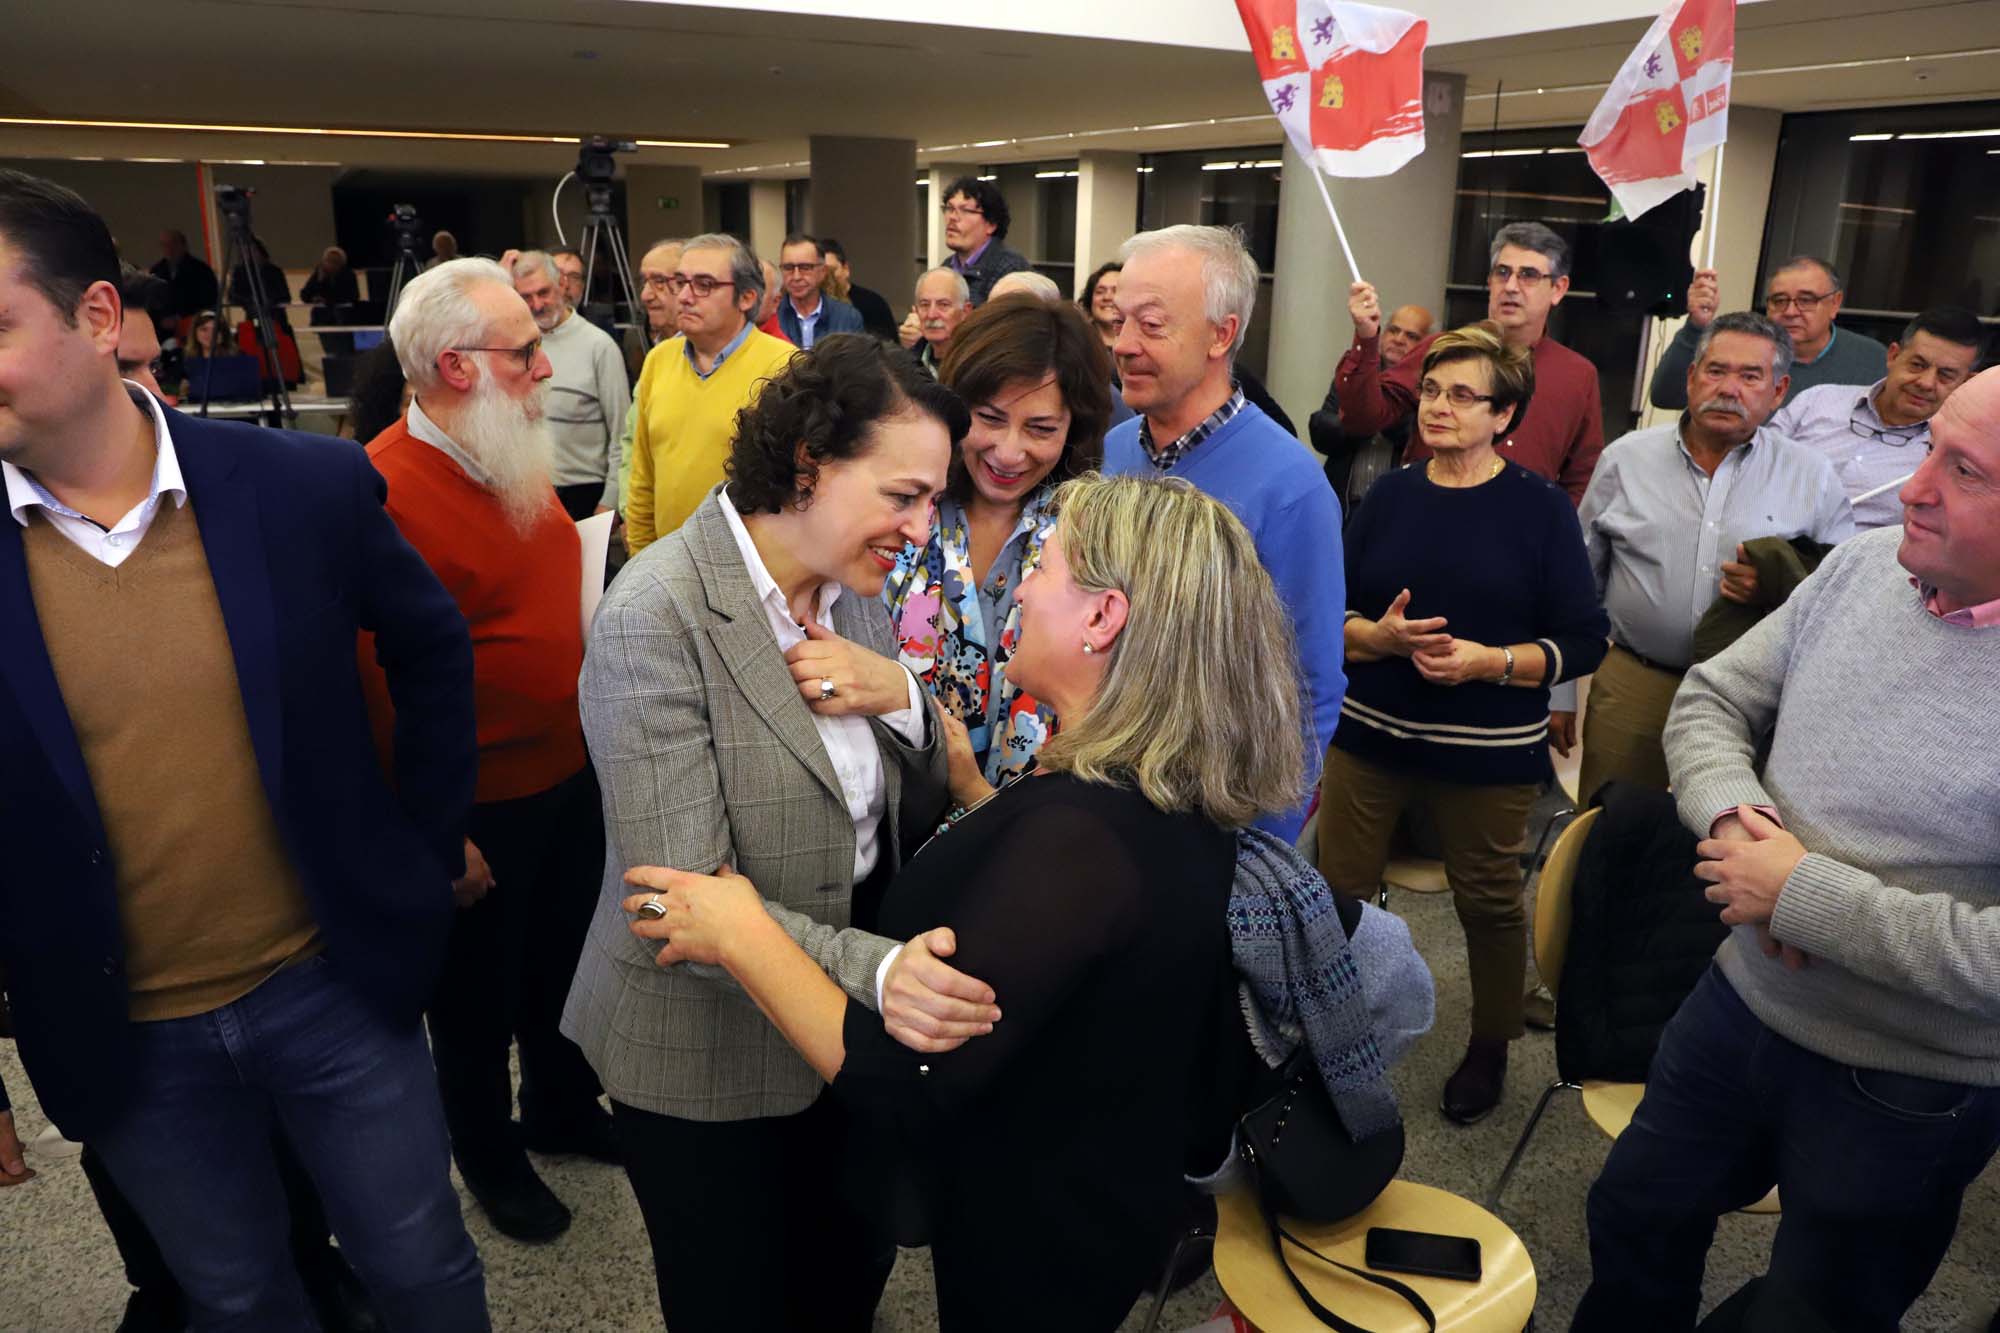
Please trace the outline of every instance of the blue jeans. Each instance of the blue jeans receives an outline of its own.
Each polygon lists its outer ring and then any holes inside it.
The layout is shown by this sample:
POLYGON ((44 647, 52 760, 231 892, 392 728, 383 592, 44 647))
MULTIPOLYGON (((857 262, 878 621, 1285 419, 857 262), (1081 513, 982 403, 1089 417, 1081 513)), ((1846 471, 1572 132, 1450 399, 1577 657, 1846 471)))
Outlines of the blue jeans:
POLYGON ((195 1017, 135 1024, 133 1096, 117 1123, 91 1143, 145 1222, 188 1297, 192 1327, 203 1330, 288 1330, 314 1327, 290 1252, 287 1204, 271 1146, 274 1127, 285 1134, 316 1184, 340 1248, 367 1286, 392 1330, 484 1333, 488 1328, 483 1272, 449 1179, 449 1149, 433 1068, 418 1021, 391 1024, 340 983, 338 963, 323 955, 282 970, 230 1005, 195 1017))
POLYGON ((2000 1088, 1970 1086, 1841 1065, 1776 1035, 1755 1017, 1717 967, 1711 967, 1664 1031, 1642 1101, 1590 1192, 1587 1213, 1594 1278, 1575 1315, 1573 1330, 1688 1330, 1696 1323, 1705 1258, 1720 1214, 1754 1203, 1776 1184, 1783 1210, 1768 1271, 1811 1299, 1830 1328, 1858 1331, 1892 1330, 1929 1282, 1954 1236, 1963 1192, 2000 1147, 2000 1088))

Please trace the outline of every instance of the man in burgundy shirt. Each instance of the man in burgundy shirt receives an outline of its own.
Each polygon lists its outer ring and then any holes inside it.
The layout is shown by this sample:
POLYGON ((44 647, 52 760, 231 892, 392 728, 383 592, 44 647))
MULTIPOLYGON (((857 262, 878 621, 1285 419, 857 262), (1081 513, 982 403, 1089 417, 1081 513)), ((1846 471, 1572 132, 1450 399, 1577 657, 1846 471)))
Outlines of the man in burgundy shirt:
MULTIPOLYGON (((1516 428, 1500 444, 1507 458, 1564 487, 1574 503, 1580 503, 1604 443, 1599 388, 1594 364, 1546 336, 1549 312, 1562 301, 1570 286, 1568 245, 1542 223, 1520 221, 1496 232, 1490 254, 1488 318, 1499 325, 1508 344, 1531 348, 1536 379, 1533 398, 1516 428)), ((1427 338, 1392 368, 1383 370, 1378 342, 1382 316, 1374 286, 1359 280, 1351 286, 1349 308, 1356 332, 1355 343, 1340 361, 1335 378, 1345 430, 1364 434, 1380 431, 1410 416, 1416 405, 1416 388, 1431 340, 1427 338)), ((1420 439, 1412 439, 1404 461, 1421 461, 1430 455, 1420 439)))

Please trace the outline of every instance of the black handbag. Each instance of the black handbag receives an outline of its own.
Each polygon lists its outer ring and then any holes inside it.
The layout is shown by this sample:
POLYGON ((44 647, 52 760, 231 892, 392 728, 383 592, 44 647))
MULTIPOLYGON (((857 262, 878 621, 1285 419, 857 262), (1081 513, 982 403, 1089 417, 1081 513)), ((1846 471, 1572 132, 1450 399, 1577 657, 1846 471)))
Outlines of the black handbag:
POLYGON ((1401 1122, 1358 1141, 1350 1137, 1306 1047, 1304 1042, 1276 1075, 1278 1088, 1241 1117, 1237 1127, 1239 1150, 1281 1266, 1299 1298, 1322 1323, 1343 1333, 1369 1333, 1323 1306, 1296 1277, 1284 1247, 1288 1243, 1329 1265, 1401 1295, 1434 1331, 1437 1319, 1421 1296, 1404 1283, 1331 1259, 1301 1242, 1279 1223, 1279 1213, 1322 1225, 1357 1215, 1377 1198, 1397 1174, 1404 1156, 1405 1138, 1401 1122))

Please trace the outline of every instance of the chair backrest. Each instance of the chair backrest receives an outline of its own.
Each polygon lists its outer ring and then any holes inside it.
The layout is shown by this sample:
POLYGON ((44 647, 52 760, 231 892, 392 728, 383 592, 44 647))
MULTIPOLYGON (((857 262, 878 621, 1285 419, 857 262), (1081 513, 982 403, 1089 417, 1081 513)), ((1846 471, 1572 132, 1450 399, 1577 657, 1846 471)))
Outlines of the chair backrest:
POLYGON ((1561 834, 1547 856, 1537 881, 1537 899, 1533 929, 1534 949, 1537 971, 1553 995, 1557 993, 1572 923, 1573 889, 1583 845, 1601 810, 1593 808, 1578 815, 1561 834))
POLYGON ((184 364, 190 385, 187 401, 198 405, 205 397, 218 401, 254 401, 263 394, 263 381, 260 361, 254 356, 231 356, 189 360, 184 364))

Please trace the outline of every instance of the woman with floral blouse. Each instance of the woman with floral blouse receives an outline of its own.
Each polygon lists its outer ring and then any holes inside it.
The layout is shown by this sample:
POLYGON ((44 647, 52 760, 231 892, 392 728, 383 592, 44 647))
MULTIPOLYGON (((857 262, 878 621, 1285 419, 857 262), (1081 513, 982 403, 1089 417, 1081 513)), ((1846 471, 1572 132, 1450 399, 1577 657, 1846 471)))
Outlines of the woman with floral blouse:
POLYGON ((1047 502, 1058 483, 1097 469, 1110 411, 1111 364, 1101 341, 1080 309, 1023 295, 991 300, 966 319, 940 369, 940 377, 971 409, 972 426, 952 461, 947 492, 940 498, 928 544, 908 547, 882 590, 899 639, 901 658, 965 732, 951 726, 953 796, 964 805, 1031 767, 1037 751, 1059 725, 1053 711, 1006 678, 1021 629, 1015 590, 1040 561, 1042 546, 1055 521, 1047 502))

